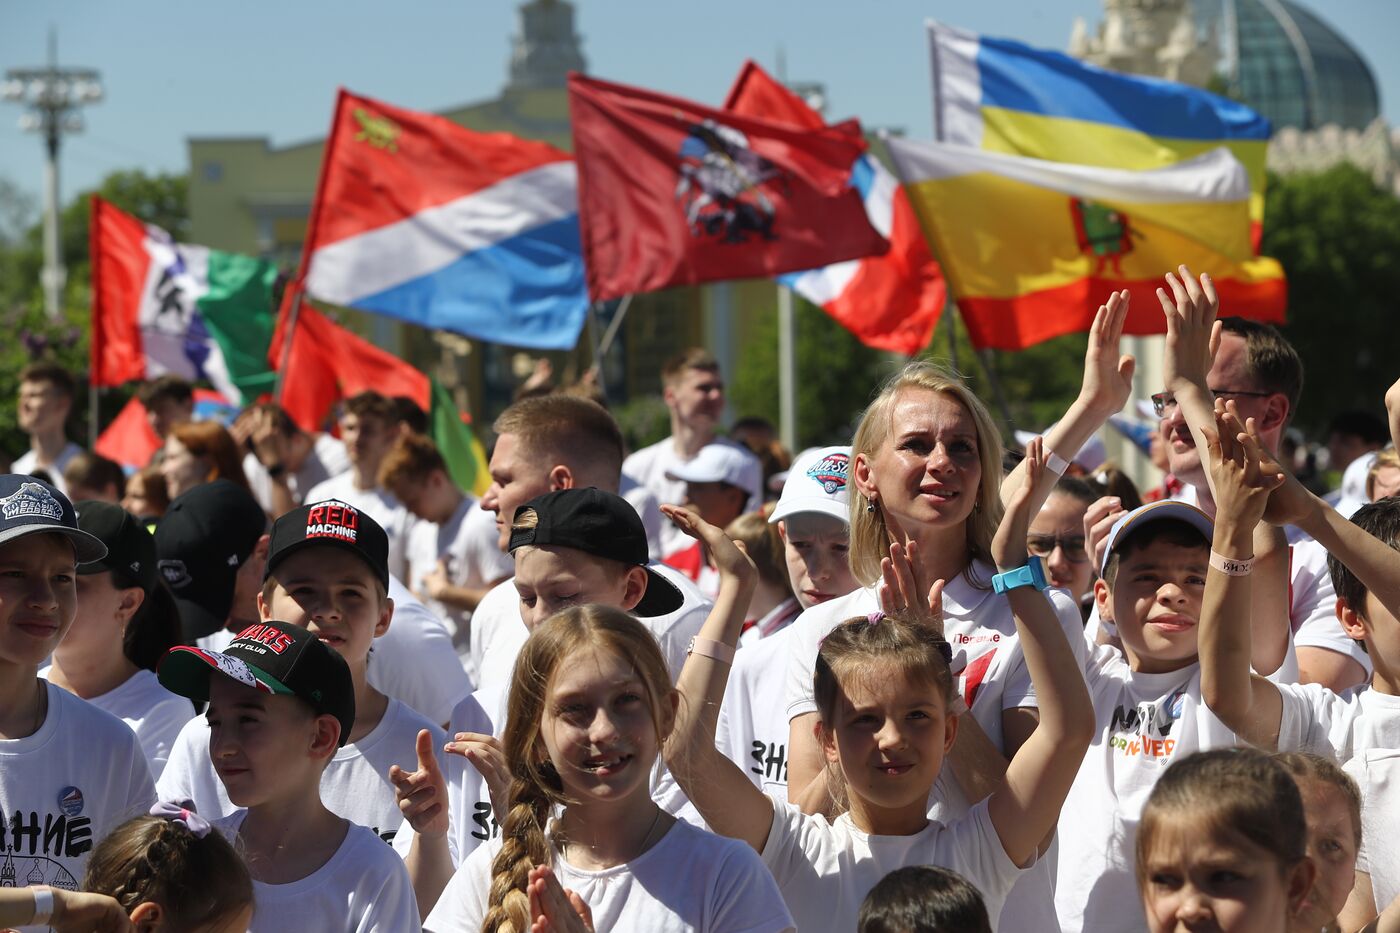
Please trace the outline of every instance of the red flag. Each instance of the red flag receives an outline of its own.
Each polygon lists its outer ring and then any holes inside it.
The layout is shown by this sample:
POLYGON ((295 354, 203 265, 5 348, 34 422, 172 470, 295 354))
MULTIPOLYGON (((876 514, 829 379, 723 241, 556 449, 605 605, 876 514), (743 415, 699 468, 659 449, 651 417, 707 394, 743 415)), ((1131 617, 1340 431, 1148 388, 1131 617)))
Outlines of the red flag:
MULTIPOLYGON (((890 249, 883 254, 836 264, 788 278, 785 283, 823 309, 866 345, 910 356, 927 346, 946 300, 946 284, 903 188, 867 153, 869 172, 857 175, 871 223, 890 240, 890 249)), ((825 126, 820 115, 799 97, 750 60, 743 67, 726 100, 727 110, 801 127, 825 126)))
POLYGON ((676 285, 750 277, 766 277, 882 252, 888 243, 869 223, 858 191, 850 185, 852 167, 865 149, 864 140, 848 126, 809 130, 741 116, 680 99, 571 74, 569 100, 578 177, 581 231, 590 294, 596 301, 676 285))
POLYGON ((129 469, 140 469, 147 465, 162 443, 147 419, 147 411, 138 397, 132 397, 98 438, 94 448, 95 452, 129 469))
POLYGON ((127 381, 146 378, 146 358, 139 326, 137 305, 146 285, 150 260, 145 244, 147 233, 145 224, 95 195, 90 198, 90 246, 93 311, 91 321, 91 382, 99 386, 118 386, 127 381))
MULTIPOLYGON (((319 430, 337 401, 371 389, 387 396, 409 396, 427 412, 432 401, 429 377, 408 363, 331 321, 303 299, 296 320, 279 402, 297 424, 307 431, 319 430)), ((281 366, 285 335, 285 324, 296 285, 288 284, 282 314, 269 351, 269 361, 275 367, 281 366)))

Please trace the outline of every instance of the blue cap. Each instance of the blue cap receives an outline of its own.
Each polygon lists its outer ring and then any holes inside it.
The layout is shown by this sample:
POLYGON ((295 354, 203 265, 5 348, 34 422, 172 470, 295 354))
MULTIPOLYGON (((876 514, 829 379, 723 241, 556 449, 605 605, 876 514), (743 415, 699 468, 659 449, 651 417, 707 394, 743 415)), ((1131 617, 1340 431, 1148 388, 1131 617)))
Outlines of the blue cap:
POLYGON ((73 545, 77 562, 84 563, 104 559, 108 549, 101 540, 79 528, 76 513, 70 500, 53 486, 33 476, 22 474, 2 474, 0 478, 0 546, 28 535, 42 533, 57 533, 68 537, 73 545))

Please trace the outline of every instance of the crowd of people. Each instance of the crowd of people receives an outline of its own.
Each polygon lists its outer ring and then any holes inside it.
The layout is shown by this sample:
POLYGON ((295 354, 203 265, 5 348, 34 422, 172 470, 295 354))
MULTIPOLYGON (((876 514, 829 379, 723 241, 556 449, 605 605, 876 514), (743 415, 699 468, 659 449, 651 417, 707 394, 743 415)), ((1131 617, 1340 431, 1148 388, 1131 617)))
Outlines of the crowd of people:
POLYGON ((1327 437, 1340 489, 1320 489, 1289 427, 1304 385, 1300 357, 1274 327, 1220 314, 1212 282, 1182 269, 1163 283, 1165 386, 1150 386, 1161 486, 1140 491, 1094 447, 1096 435, 1133 395, 1135 361, 1119 352, 1128 293, 1114 293, 1094 317, 1079 396, 1049 429, 1008 451, 989 409, 954 372, 915 361, 873 391, 853 436, 789 456, 760 418, 724 427, 721 367, 703 348, 683 351, 662 368, 671 435, 629 454, 616 421, 588 388, 556 392, 538 373, 494 424, 489 489, 480 499, 458 486, 415 404, 368 391, 343 401, 331 433, 307 433, 273 403, 251 405, 230 425, 193 418, 192 386, 169 376, 140 390, 161 449, 131 475, 64 436, 75 380, 59 366, 36 362, 22 373, 18 416, 31 448, 0 480, 0 929, 75 931, 715 931, 862 931, 1400 931, 1400 791, 1400 381, 1368 412, 1340 413, 1327 437))

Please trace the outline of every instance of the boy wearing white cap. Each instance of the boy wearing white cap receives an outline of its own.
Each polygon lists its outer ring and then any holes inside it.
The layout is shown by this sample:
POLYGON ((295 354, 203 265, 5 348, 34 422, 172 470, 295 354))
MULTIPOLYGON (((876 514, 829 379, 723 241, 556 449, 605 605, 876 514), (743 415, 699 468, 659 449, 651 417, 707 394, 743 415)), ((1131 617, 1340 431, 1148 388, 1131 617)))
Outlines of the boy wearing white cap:
MULTIPOLYGON (((782 537, 791 588, 803 610, 860 588, 847 562, 849 523, 848 475, 851 457, 848 445, 805 450, 792 465, 771 518, 782 537)), ((786 795, 788 723, 784 699, 786 658, 791 652, 791 627, 784 627, 746 645, 737 655, 728 681, 716 734, 716 745, 764 791, 786 795)))
MULTIPOLYGON (((746 511, 758 508, 762 502, 761 486, 762 482, 761 468, 752 454, 728 443, 716 442, 704 446, 691 461, 669 468, 665 474, 667 480, 684 483, 684 505, 710 524, 723 529, 746 511)), ((707 565, 701 542, 689 540, 689 545, 666 553, 664 563, 686 574, 710 599, 716 595, 719 575, 707 565)))

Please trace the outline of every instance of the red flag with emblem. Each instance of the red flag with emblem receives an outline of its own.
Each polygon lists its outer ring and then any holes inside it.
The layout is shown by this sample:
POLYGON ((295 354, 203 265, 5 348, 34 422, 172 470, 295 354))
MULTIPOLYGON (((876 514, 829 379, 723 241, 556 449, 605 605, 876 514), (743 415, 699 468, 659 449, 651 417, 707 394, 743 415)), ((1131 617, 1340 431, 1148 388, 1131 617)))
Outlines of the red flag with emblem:
POLYGON ((825 128, 804 128, 743 116, 646 90, 571 74, 569 100, 578 177, 581 231, 590 294, 596 301, 683 284, 751 277, 767 277, 885 251, 888 243, 870 223, 859 192, 851 185, 852 168, 866 147, 854 124, 825 128))

